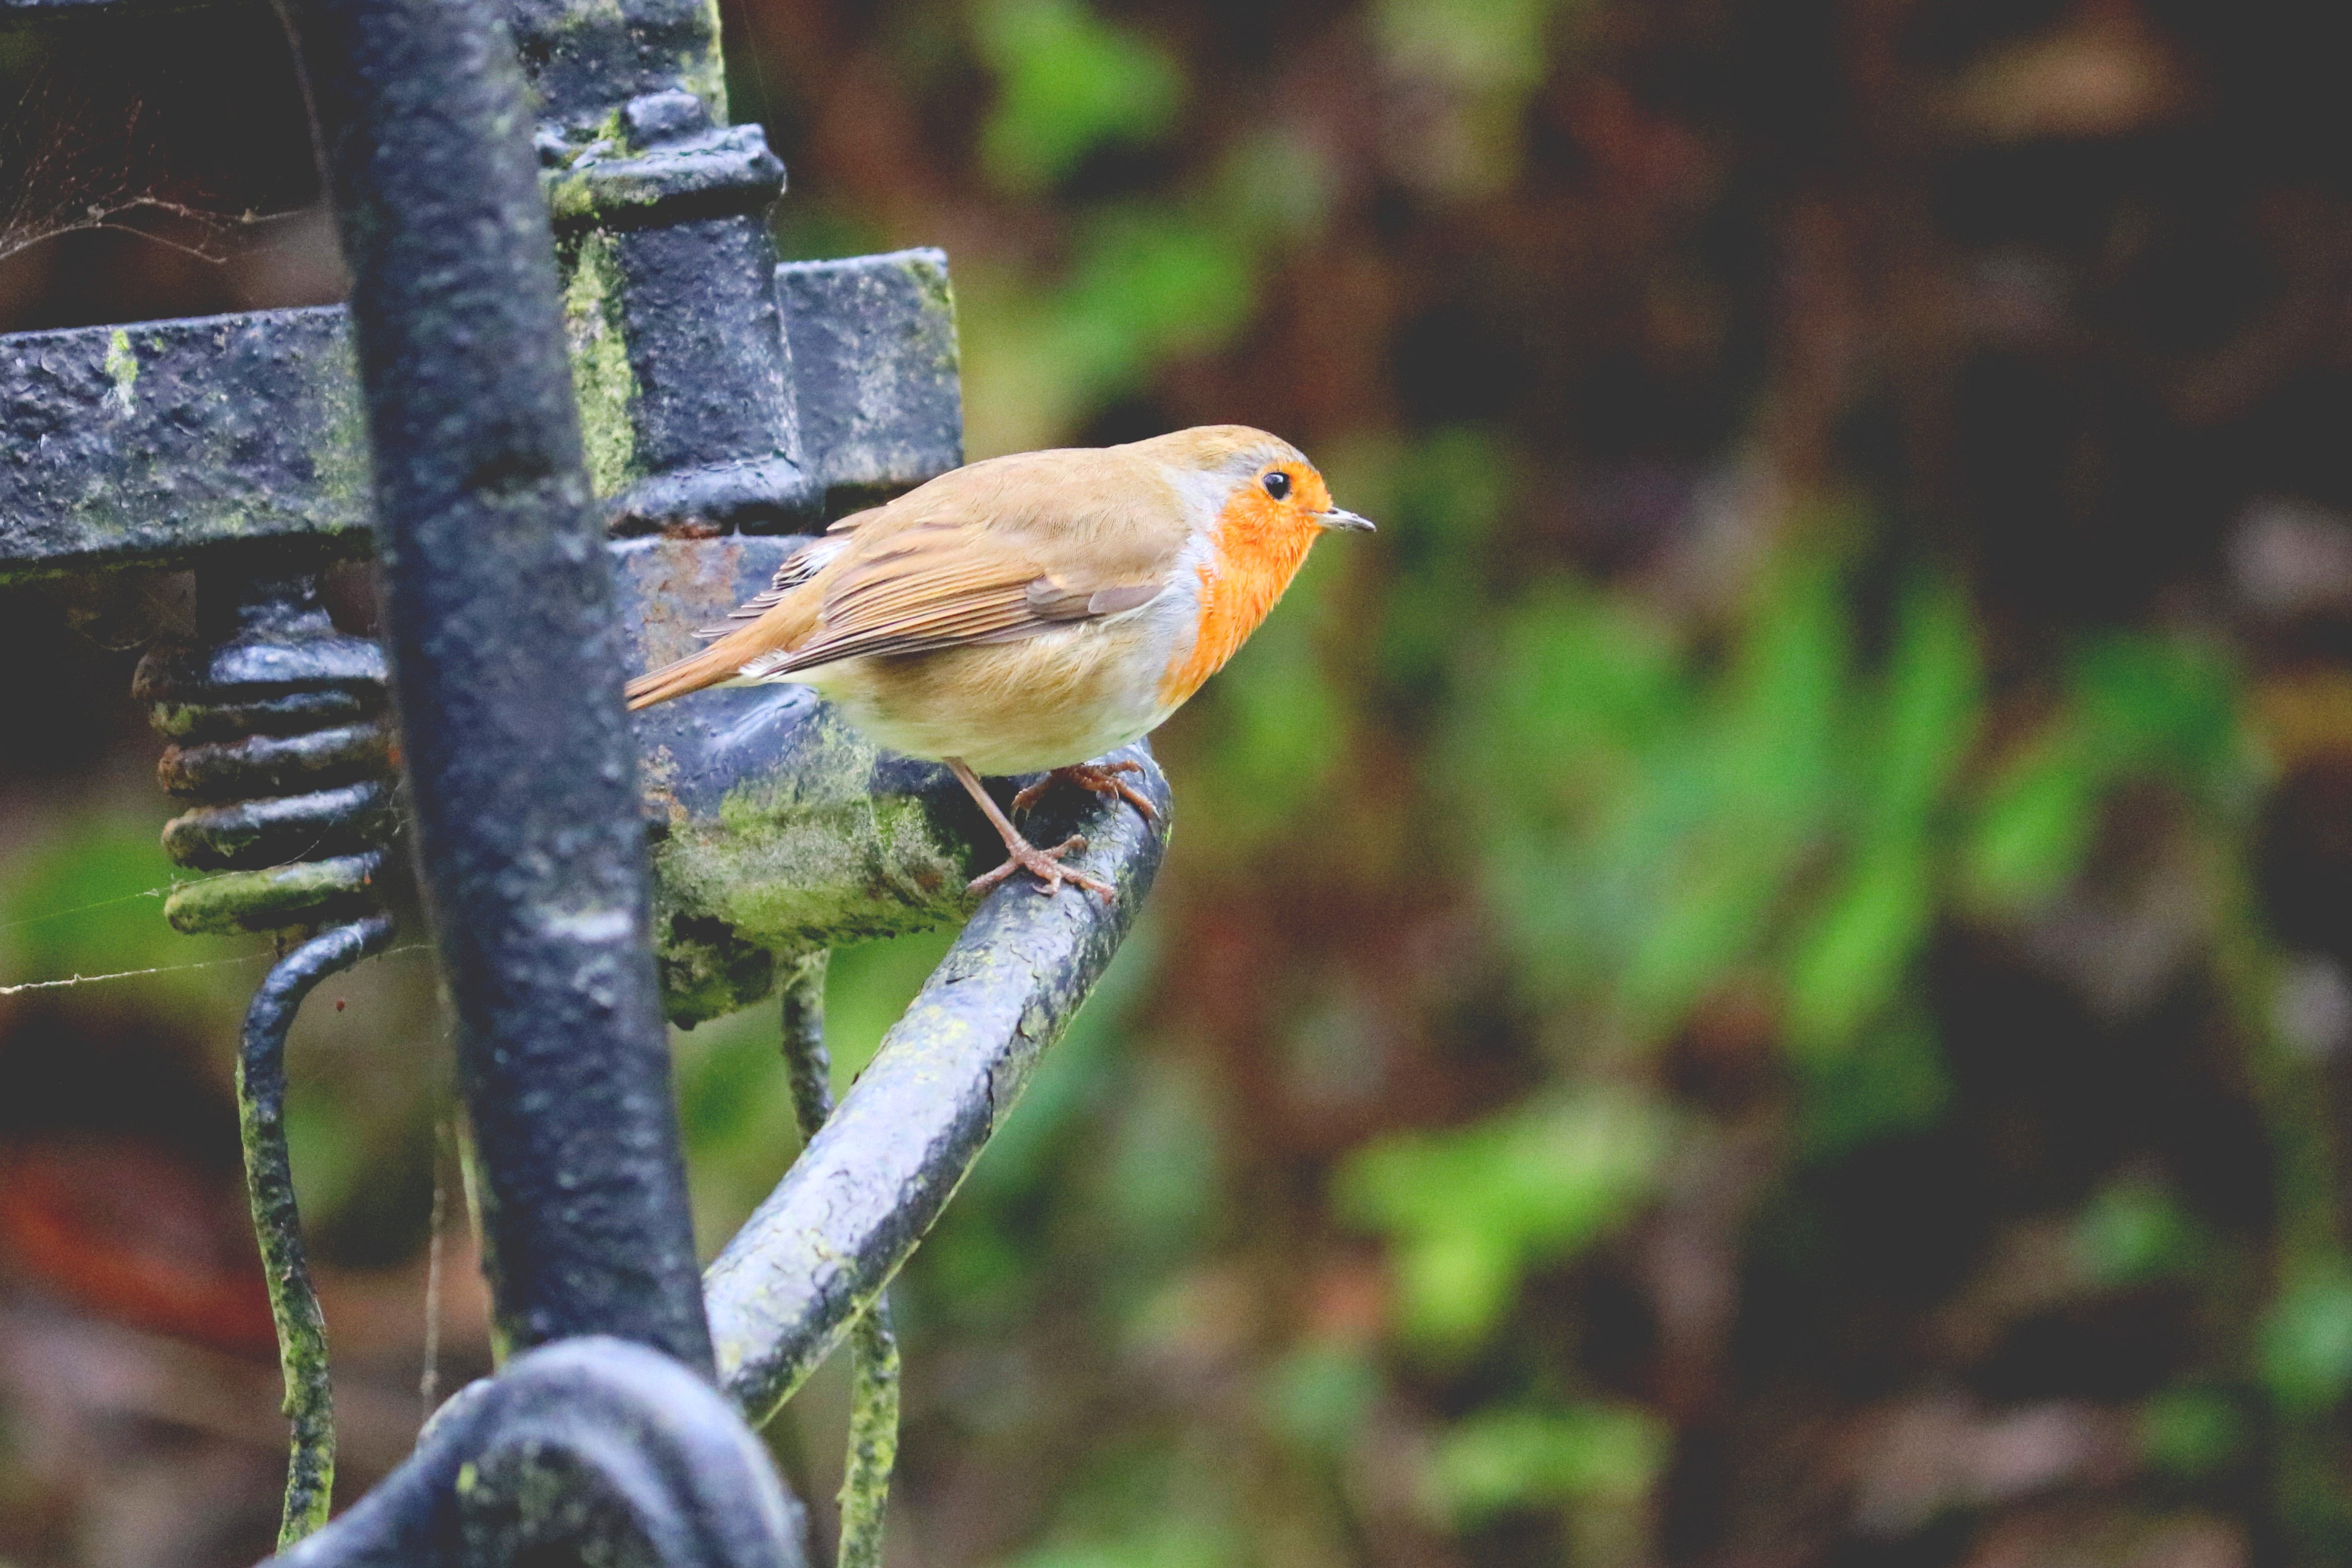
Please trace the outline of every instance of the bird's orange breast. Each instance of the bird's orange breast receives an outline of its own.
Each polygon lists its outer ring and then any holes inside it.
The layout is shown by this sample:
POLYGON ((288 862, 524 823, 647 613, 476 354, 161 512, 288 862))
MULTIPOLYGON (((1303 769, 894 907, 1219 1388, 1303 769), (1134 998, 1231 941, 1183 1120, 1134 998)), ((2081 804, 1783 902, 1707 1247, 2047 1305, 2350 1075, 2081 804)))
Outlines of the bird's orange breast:
POLYGON ((1316 532, 1254 488, 1228 503, 1220 517, 1210 556, 1199 566, 1200 601, 1198 630, 1191 647, 1171 663, 1161 681, 1160 699, 1171 709, 1183 702, 1228 661, 1265 617, 1297 574, 1316 532))

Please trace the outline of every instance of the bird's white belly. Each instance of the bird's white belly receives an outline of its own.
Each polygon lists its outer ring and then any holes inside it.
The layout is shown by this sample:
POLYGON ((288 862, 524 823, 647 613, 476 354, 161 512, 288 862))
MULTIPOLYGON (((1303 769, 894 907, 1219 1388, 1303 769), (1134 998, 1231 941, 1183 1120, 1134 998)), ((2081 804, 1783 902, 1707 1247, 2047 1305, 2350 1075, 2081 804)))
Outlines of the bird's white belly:
POLYGON ((896 658, 857 658, 801 674, 867 738, 903 755, 932 760, 959 757, 981 774, 998 776, 1030 773, 1086 761, 1140 738, 1162 721, 1173 708, 1161 696, 1171 658, 1169 617, 1158 605, 1114 620, 1051 630, 1021 639, 896 658))

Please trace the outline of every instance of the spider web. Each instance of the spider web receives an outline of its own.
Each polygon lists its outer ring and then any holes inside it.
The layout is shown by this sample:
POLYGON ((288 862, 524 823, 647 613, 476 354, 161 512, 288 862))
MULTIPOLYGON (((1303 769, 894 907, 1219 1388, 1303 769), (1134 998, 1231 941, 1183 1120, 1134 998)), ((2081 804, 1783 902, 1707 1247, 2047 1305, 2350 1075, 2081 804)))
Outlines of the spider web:
POLYGON ((270 221, 314 204, 320 189, 309 114, 284 27, 267 0, 173 13, 140 8, 105 17, 27 20, 35 12, 0 13, 0 266, 47 241, 89 229, 117 229, 189 256, 221 264, 268 236, 270 221))

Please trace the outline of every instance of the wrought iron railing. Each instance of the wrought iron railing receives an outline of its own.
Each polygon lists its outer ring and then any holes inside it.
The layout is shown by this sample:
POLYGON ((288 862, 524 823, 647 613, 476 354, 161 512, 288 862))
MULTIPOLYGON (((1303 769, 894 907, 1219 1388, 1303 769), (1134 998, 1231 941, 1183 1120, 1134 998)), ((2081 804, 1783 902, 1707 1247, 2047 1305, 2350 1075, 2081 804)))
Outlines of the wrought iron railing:
MULTIPOLYGON (((1119 886, 1117 903, 1003 888, 973 911, 961 890, 989 835, 943 771, 875 752, 796 688, 726 692, 625 719, 619 683, 761 584, 800 532, 832 512, 961 460, 952 309, 943 257, 929 252, 776 268, 763 216, 783 178, 757 126, 726 126, 714 7, 681 0, 301 0, 293 10, 353 287, 351 305, 0 338, 0 582, 182 563, 199 575, 198 640, 150 654, 137 682, 166 739, 164 784, 194 804, 165 833, 174 858, 211 873, 168 901, 182 930, 276 931, 288 944, 249 1012, 239 1077, 248 1175, 278 1327, 294 1439, 282 1542, 289 1561, 334 1563, 547 1561, 787 1563, 802 1557, 793 1505, 751 1433, 846 1339, 856 1372, 845 1556, 872 1562, 895 1427, 896 1365, 882 1296, 1114 952, 1156 870, 1161 838, 1132 812, 1087 807, 1087 868, 1119 886), (390 940, 379 883, 408 835, 456 1018, 461 1084, 478 1152, 500 1371, 447 1403, 401 1469, 328 1526, 333 1434, 323 1323, 307 1281, 279 1114, 286 1027, 310 988, 390 940), (776 995, 805 1148, 770 1199, 698 1279, 663 1030, 776 995), (823 1090, 822 959, 832 943, 969 917, 959 942, 838 1108, 823 1090), (389 651, 336 632, 319 605, 317 573, 373 545, 381 559, 389 651), (394 734, 407 805, 394 806, 394 734)), ((131 9, 142 0, 0 0, 6 26, 131 9)))

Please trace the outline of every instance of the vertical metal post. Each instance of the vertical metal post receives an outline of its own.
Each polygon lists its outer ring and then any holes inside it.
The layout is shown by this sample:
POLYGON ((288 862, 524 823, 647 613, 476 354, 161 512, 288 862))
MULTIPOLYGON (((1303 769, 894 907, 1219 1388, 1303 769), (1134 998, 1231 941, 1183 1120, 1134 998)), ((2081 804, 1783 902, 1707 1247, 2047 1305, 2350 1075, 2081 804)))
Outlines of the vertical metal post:
POLYGON ((373 443, 394 689, 428 909, 457 1019, 461 1077, 482 1155, 498 1328, 514 1348, 572 1335, 612 1333, 665 1350, 707 1373, 710 1361, 647 930, 647 894, 632 740, 621 710, 621 637, 599 519, 592 505, 561 323, 556 268, 514 47, 489 0, 306 0, 299 13, 353 290, 352 309, 373 443))

